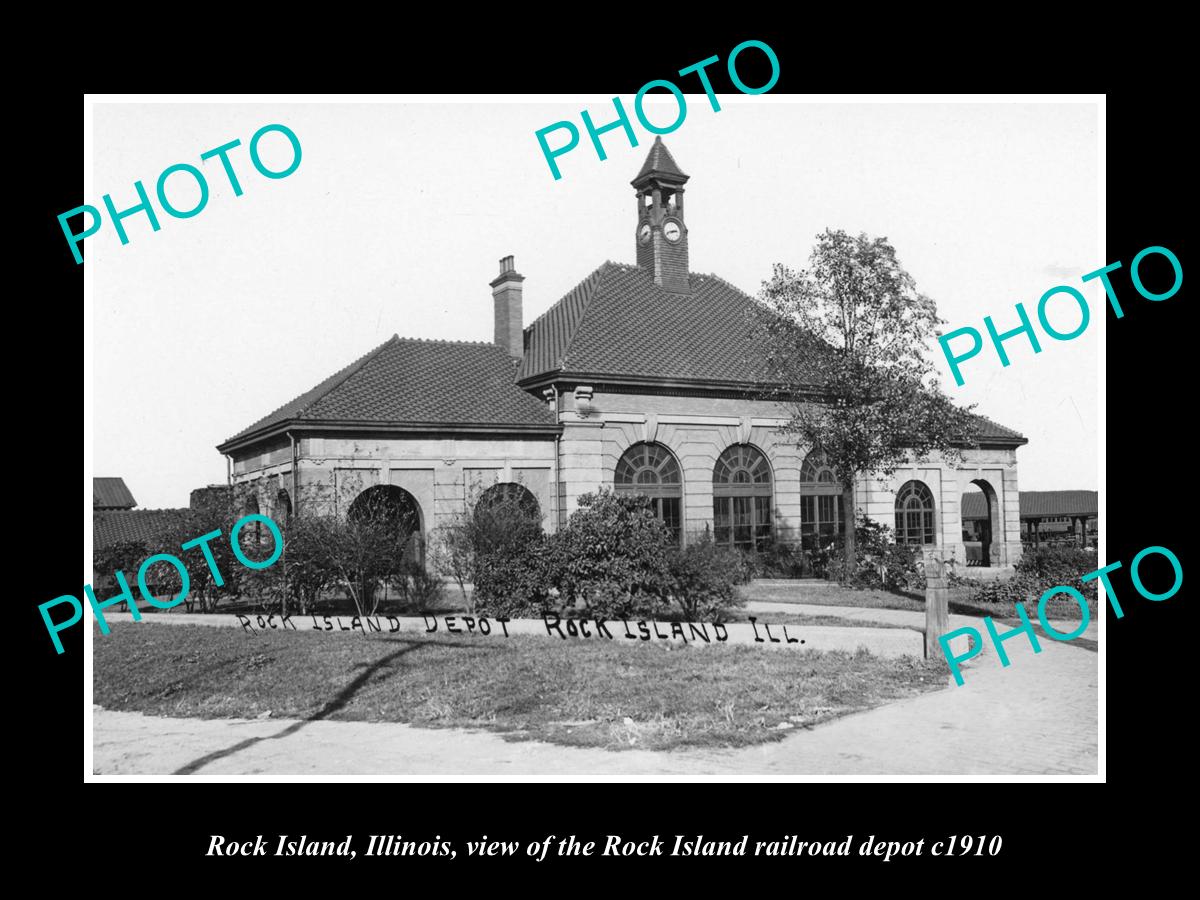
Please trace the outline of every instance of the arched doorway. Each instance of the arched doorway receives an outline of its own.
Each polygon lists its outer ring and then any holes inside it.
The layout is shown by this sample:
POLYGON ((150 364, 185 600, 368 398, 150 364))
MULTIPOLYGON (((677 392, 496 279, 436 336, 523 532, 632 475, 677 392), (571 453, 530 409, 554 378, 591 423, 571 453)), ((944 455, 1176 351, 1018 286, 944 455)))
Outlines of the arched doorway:
POLYGON ((276 522, 285 522, 290 521, 292 513, 292 504, 289 492, 286 489, 280 488, 277 494, 276 501, 276 522))
POLYGON ((512 482, 502 482, 493 485, 481 493, 474 507, 474 515, 478 518, 510 503, 523 517, 534 523, 541 523, 542 515, 537 500, 529 490, 521 484, 512 482))
POLYGON ((621 457, 615 470, 614 483, 614 492, 642 494, 650 499, 657 516, 670 528, 677 541, 681 539, 682 525, 682 501, 683 491, 681 469, 673 454, 662 444, 639 442, 629 447, 621 457))
POLYGON ((408 491, 393 485, 376 485, 361 492, 350 505, 347 515, 352 522, 363 522, 374 519, 382 522, 395 532, 398 540, 405 546, 405 558, 423 565, 424 559, 422 513, 418 502, 408 491))
POLYGON ((765 550, 772 536, 772 479, 770 467, 765 456, 758 449, 748 445, 735 445, 726 449, 718 459, 713 472, 713 506, 714 538, 717 543, 748 551, 765 550))
POLYGON ((1003 533, 1000 504, 995 489, 985 479, 976 479, 969 482, 977 489, 964 491, 961 498, 962 537, 967 566, 991 567, 1000 564, 1000 543, 1003 533))
POLYGON ((533 494, 521 484, 509 482, 496 483, 483 491, 474 505, 472 515, 474 526, 474 545, 477 553, 504 552, 514 547, 523 546, 536 540, 542 533, 542 516, 539 504, 533 494))
POLYGON ((918 548, 935 545, 937 539, 934 497, 929 487, 922 482, 913 480, 905 483, 898 492, 895 507, 895 531, 897 543, 918 548))

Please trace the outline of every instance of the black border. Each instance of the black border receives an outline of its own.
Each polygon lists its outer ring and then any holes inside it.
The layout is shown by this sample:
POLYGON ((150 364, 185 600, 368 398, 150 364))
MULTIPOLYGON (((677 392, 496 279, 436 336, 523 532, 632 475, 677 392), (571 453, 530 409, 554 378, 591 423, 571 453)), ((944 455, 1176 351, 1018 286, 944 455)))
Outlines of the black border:
MULTIPOLYGON (((28 101, 22 115, 37 128, 33 178, 21 180, 32 215, 19 217, 44 276, 18 298, 15 334, 30 337, 42 353, 23 362, 15 393, 19 460, 46 467, 38 478, 14 474, 22 511, 33 511, 9 564, 20 577, 26 663, 19 681, 21 737, 32 736, 27 755, 40 791, 27 826, 32 834, 84 835, 111 842, 116 859, 132 853, 146 872, 181 863, 189 884, 228 884, 227 875, 301 876, 313 887, 351 884, 338 861, 225 860, 213 867, 203 855, 210 835, 303 834, 324 839, 381 832, 466 841, 484 833, 505 840, 572 834, 581 836, 703 833, 717 839, 801 834, 824 840, 872 834, 906 841, 952 833, 1003 834, 1004 850, 995 861, 939 862, 932 873, 968 875, 957 887, 970 890, 982 864, 1014 878, 1057 857, 1065 870, 1105 866, 1088 852, 1097 840, 1154 841, 1163 855, 1170 828, 1145 806, 1180 789, 1168 783, 1187 762, 1179 731, 1187 725, 1187 648, 1166 638, 1189 636, 1186 591, 1161 604, 1137 599, 1124 571, 1114 578, 1126 617, 1107 616, 1107 779, 1122 789, 1121 800, 1103 802, 1092 785, 939 784, 661 785, 315 785, 212 785, 204 790, 127 784, 80 797, 82 629, 65 633, 63 657, 51 648, 35 604, 79 589, 79 559, 61 535, 78 525, 80 483, 74 475, 77 374, 83 349, 68 337, 67 313, 81 297, 82 271, 66 251, 55 215, 84 201, 79 187, 82 93, 62 85, 28 101), (1133 802, 1147 818, 1126 819, 1133 802)), ((1107 58, 1104 46, 1052 16, 1038 24, 1042 34, 1072 34, 1059 56, 1027 39, 1010 43, 1013 28, 988 40, 909 43, 899 34, 823 50, 820 24, 782 23, 770 28, 724 24, 703 37, 683 36, 645 10, 614 35, 554 32, 556 13, 539 28, 501 27, 470 42, 462 29, 430 37, 400 36, 389 52, 361 53, 343 70, 335 89, 385 88, 415 92, 593 92, 629 96, 643 83, 754 37, 769 42, 782 62, 777 92, 876 90, 932 91, 1108 90, 1108 258, 1126 263, 1113 281, 1127 302, 1120 322, 1108 312, 1107 454, 1113 492, 1106 492, 1107 561, 1125 561, 1152 543, 1171 547, 1189 572, 1184 514, 1190 492, 1187 438, 1191 407, 1186 287, 1171 300, 1153 304, 1136 298, 1127 280, 1128 262, 1146 245, 1167 245, 1187 268, 1183 228, 1186 142, 1174 137, 1185 103, 1158 59, 1146 59, 1154 84, 1113 90, 1114 75, 1095 68, 1138 67, 1141 61, 1107 58)), ((334 90, 328 67, 317 65, 307 41, 261 51, 250 76, 229 47, 218 47, 218 65, 204 72, 168 71, 156 86, 163 91, 334 90), (290 60, 293 78, 256 76, 290 60)), ((724 872, 742 860, 668 860, 620 860, 620 882, 671 866, 666 888, 683 888, 700 871, 724 872)), ((753 873, 802 889, 815 869, 843 875, 838 860, 803 859, 754 864, 753 873)), ((516 867, 550 867, 557 890, 577 885, 569 877, 582 862, 606 870, 610 859, 539 863, 493 860, 472 863, 492 880, 516 867)), ((471 867, 456 861, 406 859, 352 871, 356 880, 376 871, 395 885, 412 867, 456 877, 471 867)), ((856 859, 851 871, 875 884, 932 864, 929 857, 887 863, 856 859)), ((100 90, 139 90, 133 70, 124 84, 99 83, 100 90)), ((96 353, 107 365, 124 350, 105 346, 96 353)), ((836 34, 850 38, 853 23, 842 22, 836 34)))

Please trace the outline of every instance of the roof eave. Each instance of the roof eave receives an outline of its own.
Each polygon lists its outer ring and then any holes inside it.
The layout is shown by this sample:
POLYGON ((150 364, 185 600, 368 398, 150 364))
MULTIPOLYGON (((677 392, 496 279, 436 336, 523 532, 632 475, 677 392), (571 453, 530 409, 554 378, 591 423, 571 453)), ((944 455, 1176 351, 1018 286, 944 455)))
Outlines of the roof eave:
MULTIPOLYGON (((732 390, 759 394, 785 387, 780 385, 717 379, 676 377, 670 378, 599 372, 562 370, 554 372, 544 372, 528 376, 516 383, 526 391, 548 386, 556 382, 590 382, 624 386, 721 390, 726 391, 732 390)), ((812 392, 797 393, 797 397, 816 396, 815 386, 812 392)))
POLYGON ((955 446, 966 448, 993 449, 1009 449, 1028 444, 1028 439, 1022 436, 1010 437, 991 437, 984 439, 980 439, 977 443, 961 442, 955 442, 955 446))
POLYGON ((554 423, 483 423, 389 422, 350 420, 322 420, 316 421, 291 419, 243 436, 232 438, 216 446, 218 452, 225 454, 287 433, 294 430, 308 433, 348 431, 355 432, 377 432, 398 431, 424 433, 439 432, 497 434, 541 434, 554 435, 561 432, 561 426, 554 423))

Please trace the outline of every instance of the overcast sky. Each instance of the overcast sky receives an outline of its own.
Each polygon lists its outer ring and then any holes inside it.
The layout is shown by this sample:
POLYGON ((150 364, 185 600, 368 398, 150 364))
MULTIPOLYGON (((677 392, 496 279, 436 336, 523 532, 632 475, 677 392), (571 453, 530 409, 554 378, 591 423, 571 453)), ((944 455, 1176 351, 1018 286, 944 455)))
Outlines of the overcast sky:
MULTIPOLYGON (((122 247, 109 221, 85 246, 92 284, 94 475, 123 477, 142 508, 186 506, 191 488, 226 481, 225 461, 214 446, 392 336, 489 341, 493 335, 491 291, 499 257, 512 254, 524 282, 525 323, 534 319, 606 259, 631 263, 635 260, 633 179, 654 138, 635 124, 640 146, 632 149, 619 129, 603 136, 609 159, 598 160, 587 139, 558 161, 564 177, 553 180, 533 132, 588 107, 598 125, 610 119, 611 100, 593 97, 555 103, 253 104, 96 104, 94 112, 94 206, 109 192, 119 211, 137 203, 132 183, 140 178, 151 196, 160 171, 182 161, 203 168, 212 191, 206 208, 192 219, 172 219, 159 210, 161 230, 154 233, 141 213, 124 220, 131 243, 122 247), (304 149, 298 170, 273 181, 256 173, 246 152, 251 134, 269 122, 290 126, 304 149), (235 197, 216 160, 201 164, 199 154, 237 138, 243 143, 230 155, 245 194, 235 197)), ((920 290, 934 298, 949 330, 993 316, 1001 330, 1018 325, 1014 304, 1022 300, 1034 321, 1039 296, 1107 263, 1099 248, 1097 110, 1092 104, 810 104, 777 97, 724 97, 716 114, 701 95, 690 96, 687 119, 665 142, 690 180, 686 205, 692 271, 716 274, 754 295, 776 262, 805 266, 816 234, 828 227, 888 237, 920 290)), ((1094 315, 1085 335, 1064 344, 1041 336, 1043 352, 1035 356, 1024 337, 1006 343, 1013 364, 1002 369, 990 348, 964 366, 965 387, 955 387, 940 352, 935 357, 948 393, 1030 439, 1018 452, 1020 487, 1027 490, 1097 489, 1097 343, 1104 296, 1095 283, 1085 290, 1094 315)), ((286 139, 274 133, 261 143, 264 163, 279 170, 291 159, 286 139)), ((197 197, 186 175, 173 175, 167 197, 186 210, 197 197)), ((1050 316, 1061 332, 1073 330, 1079 314, 1064 302, 1050 316)), ((673 103, 650 116, 669 123, 673 103)))

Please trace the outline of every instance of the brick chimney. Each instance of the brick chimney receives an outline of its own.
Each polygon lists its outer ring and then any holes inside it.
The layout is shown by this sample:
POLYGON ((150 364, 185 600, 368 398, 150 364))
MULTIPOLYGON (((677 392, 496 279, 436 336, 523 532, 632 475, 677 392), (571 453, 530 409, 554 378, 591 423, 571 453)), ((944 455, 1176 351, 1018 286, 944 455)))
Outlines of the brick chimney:
POLYGON ((503 348, 512 356, 518 358, 523 356, 523 338, 522 283, 525 278, 514 269, 514 257, 510 255, 499 260, 500 275, 490 283, 493 290, 494 304, 494 343, 503 348))

